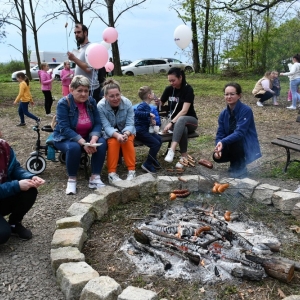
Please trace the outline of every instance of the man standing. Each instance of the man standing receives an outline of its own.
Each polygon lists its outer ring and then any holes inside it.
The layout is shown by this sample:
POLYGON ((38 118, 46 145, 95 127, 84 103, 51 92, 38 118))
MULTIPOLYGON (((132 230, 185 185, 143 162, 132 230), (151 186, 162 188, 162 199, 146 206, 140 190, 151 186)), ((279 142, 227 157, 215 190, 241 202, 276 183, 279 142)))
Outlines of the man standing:
POLYGON ((98 102, 100 99, 100 86, 98 80, 98 72, 87 64, 85 56, 86 49, 90 43, 88 39, 88 29, 85 25, 81 24, 76 24, 75 27, 74 32, 76 40, 79 46, 78 54, 77 55, 71 52, 67 53, 69 60, 74 61, 76 65, 75 70, 75 75, 82 75, 86 77, 90 80, 90 95, 98 102))

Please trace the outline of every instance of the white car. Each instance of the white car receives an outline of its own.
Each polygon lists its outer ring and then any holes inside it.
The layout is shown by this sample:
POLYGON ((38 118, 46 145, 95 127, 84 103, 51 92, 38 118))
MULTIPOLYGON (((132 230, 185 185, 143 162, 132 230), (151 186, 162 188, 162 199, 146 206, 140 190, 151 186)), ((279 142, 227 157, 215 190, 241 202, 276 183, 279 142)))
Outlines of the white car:
POLYGON ((224 59, 220 65, 219 69, 222 71, 227 70, 231 68, 233 68, 241 64, 241 59, 237 58, 238 59, 232 58, 226 58, 228 59, 224 59))
MULTIPOLYGON (((59 81, 60 79, 60 74, 62 69, 63 71, 64 65, 64 63, 61 63, 61 64, 57 66, 57 67, 53 69, 52 76, 52 78, 54 78, 59 81)), ((76 64, 74 62, 70 61, 70 69, 74 71, 75 71, 75 68, 76 64)))
POLYGON ((184 63, 177 59, 171 58, 164 58, 164 60, 166 60, 169 65, 169 66, 173 67, 177 67, 182 69, 186 72, 193 72, 194 70, 192 65, 190 64, 184 63))
POLYGON ((158 59, 148 58, 146 59, 141 59, 137 60, 126 66, 121 67, 122 72, 123 74, 132 76, 135 75, 149 74, 162 73, 166 73, 171 68, 167 62, 167 61, 163 59, 158 59))
MULTIPOLYGON (((38 72, 39 70, 39 66, 37 65, 33 66, 35 67, 30 68, 31 75, 33 80, 39 80, 38 72)), ((60 62, 49 62, 48 65, 49 65, 49 69, 53 69, 60 65, 60 62)), ((12 73, 12 81, 17 81, 16 74, 20 72, 24 72, 22 73, 26 74, 26 70, 20 70, 22 71, 17 71, 12 73)))

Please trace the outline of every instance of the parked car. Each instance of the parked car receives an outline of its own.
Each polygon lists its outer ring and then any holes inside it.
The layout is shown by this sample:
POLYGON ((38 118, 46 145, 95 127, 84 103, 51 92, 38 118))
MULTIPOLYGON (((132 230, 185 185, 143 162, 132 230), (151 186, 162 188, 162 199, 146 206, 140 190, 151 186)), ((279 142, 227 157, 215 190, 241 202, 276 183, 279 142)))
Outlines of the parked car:
MULTIPOLYGON (((57 67, 53 69, 52 78, 54 78, 59 81, 60 79, 60 75, 61 71, 64 67, 64 63, 61 63, 61 64, 57 66, 57 67)), ((74 71, 75 71, 75 68, 76 64, 74 62, 70 61, 70 69, 74 71)))
POLYGON ((164 58, 170 66, 171 67, 178 67, 182 69, 186 72, 193 72, 194 70, 192 65, 185 63, 184 63, 177 59, 171 58, 164 58))
MULTIPOLYGON (((39 70, 39 66, 37 65, 33 66, 35 67, 30 68, 31 75, 33 80, 39 80, 38 72, 39 70)), ((61 64, 58 62, 49 62, 48 65, 49 65, 49 69, 53 69, 57 67, 57 66, 61 64)), ((20 70, 22 71, 17 71, 12 73, 12 81, 17 81, 16 74, 20 72, 22 72, 26 74, 26 70, 20 70)))
POLYGON ((220 65, 219 69, 222 71, 227 70, 231 68, 233 68, 241 64, 241 59, 237 58, 227 58, 225 59, 224 59, 220 65))
POLYGON ((126 66, 132 63, 132 61, 130 60, 121 60, 120 63, 121 67, 124 66, 126 66))
POLYGON ((122 67, 121 68, 123 74, 132 76, 135 75, 149 74, 162 73, 166 73, 170 68, 170 66, 168 65, 166 60, 162 59, 146 58, 148 59, 141 59, 137 60, 126 66, 122 67))

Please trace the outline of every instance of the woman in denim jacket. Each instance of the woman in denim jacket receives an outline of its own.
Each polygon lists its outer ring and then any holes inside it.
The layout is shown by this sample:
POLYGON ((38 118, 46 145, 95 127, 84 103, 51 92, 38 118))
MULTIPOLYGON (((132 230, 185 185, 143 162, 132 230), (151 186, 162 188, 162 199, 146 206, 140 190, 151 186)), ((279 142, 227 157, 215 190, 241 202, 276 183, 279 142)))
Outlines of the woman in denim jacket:
POLYGON ((128 170, 127 180, 132 180, 135 176, 135 157, 134 140, 136 132, 134 124, 134 113, 131 101, 121 95, 120 87, 118 83, 112 79, 109 79, 104 82, 104 98, 99 102, 97 106, 103 126, 105 132, 104 136, 107 140, 108 149, 107 154, 108 179, 111 184, 121 180, 116 172, 117 165, 118 163, 120 150, 121 150, 128 170))
POLYGON ((53 133, 54 146, 62 152, 66 154, 66 166, 69 177, 66 192, 66 194, 76 194, 76 178, 80 163, 81 155, 83 150, 87 153, 92 155, 91 166, 92 170, 92 174, 89 181, 89 188, 99 188, 105 186, 101 180, 100 175, 106 155, 106 142, 101 133, 102 126, 99 114, 97 110, 96 101, 91 97, 89 97, 89 88, 90 84, 88 79, 81 75, 77 75, 73 79, 70 85, 71 93, 58 101, 56 114, 57 124, 53 133), (92 146, 90 145, 101 143, 101 145, 96 145, 92 146))

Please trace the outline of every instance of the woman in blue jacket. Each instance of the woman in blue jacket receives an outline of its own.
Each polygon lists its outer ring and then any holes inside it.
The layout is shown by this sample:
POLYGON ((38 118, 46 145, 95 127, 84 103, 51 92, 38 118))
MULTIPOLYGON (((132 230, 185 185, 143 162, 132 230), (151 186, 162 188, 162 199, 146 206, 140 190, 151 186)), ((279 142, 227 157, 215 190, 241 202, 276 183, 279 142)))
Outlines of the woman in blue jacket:
POLYGON ((71 93, 67 96, 60 99, 57 105, 56 118, 57 122, 53 134, 54 146, 62 152, 66 154, 66 165, 69 178, 68 180, 66 192, 67 195, 76 194, 76 178, 78 169, 79 169, 82 150, 92 155, 91 163, 92 173, 89 182, 89 188, 99 188, 105 186, 101 180, 100 175, 104 162, 107 148, 105 139, 102 136, 102 125, 97 108, 95 99, 89 96, 89 90, 90 84, 89 79, 81 75, 77 75, 72 80, 70 86, 71 93), (102 143, 100 146, 92 146, 90 145, 102 143))
POLYGON ((218 163, 230 162, 229 173, 231 177, 240 177, 248 175, 246 165, 261 157, 260 147, 255 126, 253 113, 250 107, 242 103, 240 99, 242 91, 241 86, 237 83, 229 83, 225 85, 224 92, 225 99, 227 106, 221 113, 218 120, 218 128, 216 136, 216 145, 213 156, 214 161, 218 163))
POLYGON ((38 194, 37 189, 40 185, 44 184, 44 180, 37 176, 28 172, 22 168, 17 160, 14 152, 7 142, 0 138, 0 245, 6 242, 12 234, 18 235, 21 239, 28 240, 32 238, 32 234, 30 230, 24 227, 21 222, 26 213, 30 210, 34 203, 38 194), (3 217, 9 215, 8 222, 3 217))

